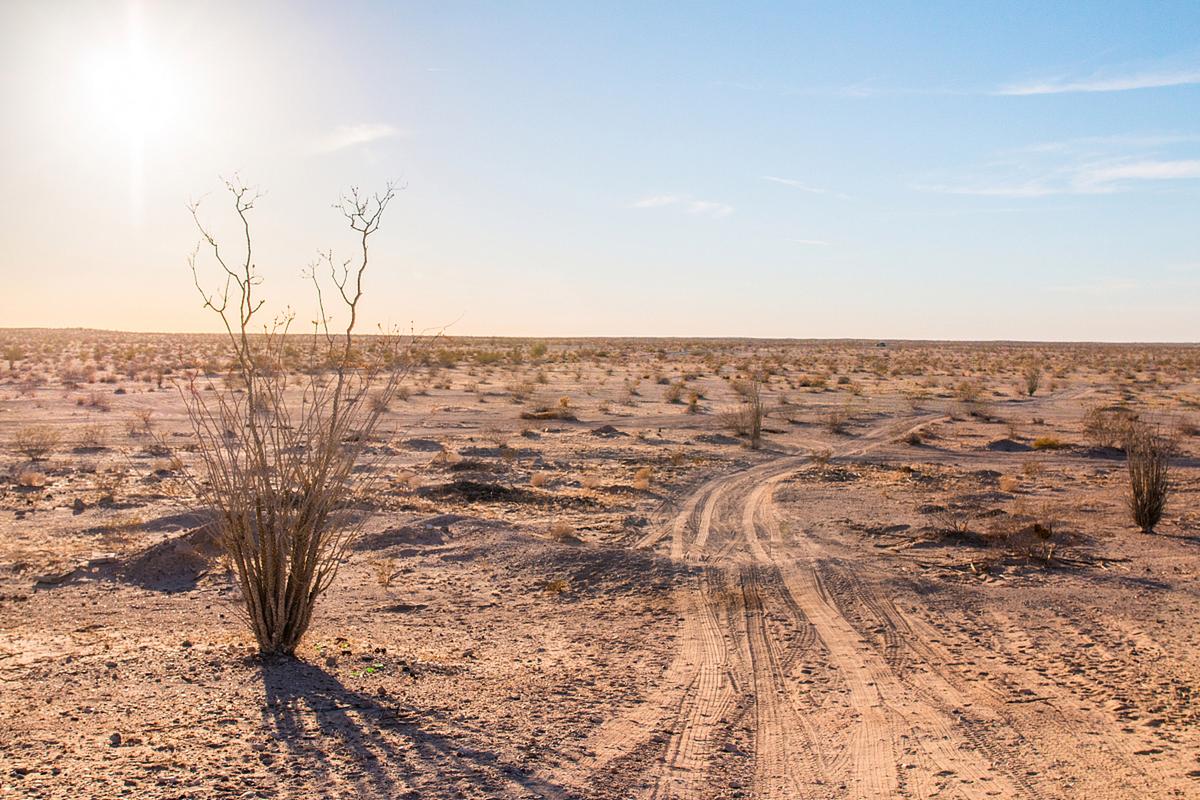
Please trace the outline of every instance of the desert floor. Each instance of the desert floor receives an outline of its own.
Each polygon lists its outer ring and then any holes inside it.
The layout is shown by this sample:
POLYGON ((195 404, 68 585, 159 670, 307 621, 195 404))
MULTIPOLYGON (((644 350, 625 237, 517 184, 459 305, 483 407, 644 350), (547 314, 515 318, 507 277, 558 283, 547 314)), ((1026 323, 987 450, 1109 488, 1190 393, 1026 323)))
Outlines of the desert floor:
POLYGON ((377 445, 370 518, 294 661, 262 661, 238 612, 237 589, 183 478, 196 456, 176 381, 197 367, 203 381, 221 383, 221 338, 0 330, 0 797, 790 798, 1089 798, 1200 797, 1200 541, 1198 519, 1200 347, 764 341, 442 339, 427 346, 377 445), (1155 534, 1139 532, 1125 507, 1126 461, 1096 421, 1128 413, 1178 432, 1171 501, 1155 534), (752 373, 766 374, 763 447, 754 450, 729 425, 752 373), (17 445, 46 428, 59 440, 34 462, 17 445), (1042 367, 1042 383, 1029 398, 1023 375, 1031 363, 1042 367))

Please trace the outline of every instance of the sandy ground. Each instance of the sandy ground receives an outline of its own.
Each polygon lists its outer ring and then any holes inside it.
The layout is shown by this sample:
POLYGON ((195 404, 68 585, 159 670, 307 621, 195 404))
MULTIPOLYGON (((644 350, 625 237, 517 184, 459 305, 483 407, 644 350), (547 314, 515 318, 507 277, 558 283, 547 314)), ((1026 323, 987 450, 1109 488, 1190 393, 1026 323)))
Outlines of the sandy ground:
POLYGON ((390 413, 373 514, 294 661, 262 661, 237 613, 237 590, 179 476, 194 457, 172 375, 221 355, 219 338, 0 330, 0 344, 21 354, 0 369, 0 797, 787 798, 1067 798, 1200 797, 1200 534, 1196 533, 1200 446, 1188 416, 1200 407, 1199 348, 812 342, 548 341, 446 340, 390 413), (1126 461, 1084 427, 1090 410, 1120 406, 1181 430, 1170 506, 1156 534, 1139 533, 1125 509, 1126 461), (768 410, 763 448, 754 450, 725 426, 739 374, 766 369, 768 410), (52 425, 61 441, 35 464, 14 447, 23 430, 52 425), (1027 398, 1020 372, 1033 359, 1045 366, 1043 385, 1027 398), (565 406, 576 419, 521 420, 523 410, 565 406))

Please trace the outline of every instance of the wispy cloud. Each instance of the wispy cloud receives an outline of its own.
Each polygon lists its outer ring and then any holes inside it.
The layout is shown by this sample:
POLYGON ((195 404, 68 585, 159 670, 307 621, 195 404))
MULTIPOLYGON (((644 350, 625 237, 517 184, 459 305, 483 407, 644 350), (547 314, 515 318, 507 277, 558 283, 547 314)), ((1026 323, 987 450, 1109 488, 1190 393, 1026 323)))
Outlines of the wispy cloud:
POLYGON ((643 197, 630 205, 634 208, 654 208, 672 205, 683 202, 684 198, 678 195, 654 195, 643 197))
POLYGON ((394 137, 400 134, 400 130, 391 125, 382 123, 362 123, 358 124, 338 126, 332 132, 315 142, 312 149, 316 153, 329 153, 394 137))
POLYGON ((734 212, 734 208, 730 205, 723 203, 696 199, 687 195, 666 194, 646 196, 635 201, 631 204, 631 208, 646 209, 674 206, 684 209, 687 213, 717 218, 728 216, 734 212))
POLYGON ((761 177, 762 180, 787 186, 807 193, 832 196, 837 198, 846 200, 851 199, 850 196, 840 192, 836 192, 823 188, 810 185, 798 180, 783 177, 766 175, 761 177))
POLYGON ((827 190, 805 184, 797 180, 775 176, 762 176, 762 180, 776 183, 784 185, 806 192, 817 194, 828 194, 827 190))
POLYGON ((1101 195, 1200 180, 1200 156, 1197 152, 1198 135, 1184 132, 1151 133, 1101 137, 1087 137, 1039 143, 1002 151, 970 173, 948 179, 946 175, 918 186, 922 190, 964 195, 1021 198, 1044 197, 1054 195, 1101 195))
POLYGON ((1060 77, 1006 85, 999 88, 995 93, 1001 95, 1019 96, 1076 93, 1116 92, 1143 89, 1193 85, 1200 84, 1200 68, 1170 71, 1153 71, 1115 75, 1104 75, 1096 74, 1083 78, 1060 77))
POLYGON ((1082 170, 1079 176, 1080 182, 1086 185, 1104 186, 1125 181, 1152 180, 1171 180, 1200 178, 1200 159, 1189 160, 1146 160, 1106 166, 1099 166, 1082 170))
POLYGON ((1013 182, 968 182, 957 185, 927 185, 920 187, 926 190, 953 194, 1020 198, 1059 195, 1111 194, 1131 190, 1141 183, 1200 179, 1200 160, 1186 159, 1182 160, 1152 160, 1088 163, 1057 168, 1029 180, 1013 182))
POLYGON ((786 241, 797 244, 811 246, 828 246, 829 242, 824 240, 812 239, 791 238, 786 241))

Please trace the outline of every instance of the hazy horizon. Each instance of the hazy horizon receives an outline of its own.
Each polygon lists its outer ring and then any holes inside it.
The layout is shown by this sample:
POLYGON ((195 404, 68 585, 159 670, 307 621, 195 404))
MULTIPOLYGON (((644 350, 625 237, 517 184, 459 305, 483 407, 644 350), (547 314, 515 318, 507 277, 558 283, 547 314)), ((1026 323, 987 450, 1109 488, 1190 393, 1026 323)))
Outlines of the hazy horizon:
POLYGON ((253 213, 259 266, 273 310, 290 304, 306 320, 314 305, 299 272, 323 248, 348 256, 354 243, 330 205, 351 184, 372 192, 394 178, 404 184, 371 250, 363 330, 379 324, 447 330, 453 336, 709 338, 1192 343, 1200 291, 1200 7, 1189 3, 1011 4, 1003 12, 944 3, 902 9, 782 4, 570 7, 529 4, 347 5, 15 2, 0 7, 0 98, 10 122, 0 132, 3 326, 214 333, 185 263, 197 239, 186 203, 205 195, 201 215, 223 232, 230 221, 217 176, 235 174, 267 191, 253 213))

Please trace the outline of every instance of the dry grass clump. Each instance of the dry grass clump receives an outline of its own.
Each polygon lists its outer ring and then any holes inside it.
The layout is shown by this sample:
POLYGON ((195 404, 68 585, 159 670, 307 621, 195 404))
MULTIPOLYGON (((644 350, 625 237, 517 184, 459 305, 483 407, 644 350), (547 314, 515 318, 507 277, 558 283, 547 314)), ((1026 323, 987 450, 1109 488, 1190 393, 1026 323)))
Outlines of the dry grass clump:
POLYGON ((107 446, 108 436, 107 428, 103 425, 99 424, 88 424, 80 428, 79 434, 77 440, 77 448, 84 450, 101 450, 107 446))
POLYGON ((372 570, 377 583, 384 589, 389 589, 400 573, 397 569, 397 563, 396 558, 381 558, 372 562, 372 570))
POLYGON ((1035 439, 1031 445, 1034 450, 1058 450, 1067 448, 1069 445, 1065 443, 1061 440, 1055 437, 1047 436, 1043 436, 1035 439))
POLYGON ((1120 448, 1124 446, 1138 421, 1138 414, 1122 406, 1093 406, 1085 412, 1083 423, 1084 432, 1098 448, 1120 448))
POLYGON ((652 467, 645 466, 638 469, 635 473, 632 484, 635 489, 644 491, 649 489, 653 473, 652 467))
POLYGON ((721 415, 722 426, 740 436, 746 437, 751 448, 758 449, 761 445, 763 421, 765 410, 761 392, 761 383, 756 378, 748 381, 739 381, 734 383, 734 390, 742 399, 742 403, 735 409, 727 411, 721 415))
POLYGON ((569 397, 564 396, 559 398, 556 404, 552 404, 547 401, 538 402, 530 409, 521 412, 520 418, 530 420, 562 420, 573 421, 577 419, 569 397))
POLYGON ((994 522, 983 535, 985 541, 989 546, 1001 548, 1013 555, 1049 564, 1054 558, 1062 536, 1056 532, 1059 523, 1050 505, 1031 506, 1018 502, 1009 515, 994 522))
POLYGON ((831 433, 840 435, 845 433, 849 422, 852 416, 850 407, 847 404, 842 406, 835 406, 826 411, 824 417, 824 422, 825 426, 831 433))
POLYGON ((24 488, 42 488, 47 484, 48 478, 46 474, 36 470, 27 469, 18 473, 17 478, 18 485, 24 488))
POLYGON ((32 462, 45 460, 56 448, 60 441, 60 433, 56 428, 49 426, 28 426, 18 430, 14 436, 12 442, 13 448, 24 455, 32 462))
POLYGON ((559 520, 553 523, 550 528, 549 533, 549 538, 558 543, 570 544, 577 543, 581 541, 576 534, 574 527, 568 522, 559 520))
POLYGON ((1152 532, 1163 516, 1170 491, 1169 478, 1169 458, 1176 446, 1172 439, 1147 426, 1139 424, 1132 428, 1125 444, 1127 455, 1130 482, 1129 507, 1134 521, 1143 532, 1152 532))
POLYGON ((530 486, 537 488, 543 488, 549 483, 550 479, 549 473, 543 472, 536 472, 530 475, 530 486))

